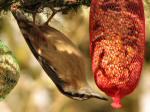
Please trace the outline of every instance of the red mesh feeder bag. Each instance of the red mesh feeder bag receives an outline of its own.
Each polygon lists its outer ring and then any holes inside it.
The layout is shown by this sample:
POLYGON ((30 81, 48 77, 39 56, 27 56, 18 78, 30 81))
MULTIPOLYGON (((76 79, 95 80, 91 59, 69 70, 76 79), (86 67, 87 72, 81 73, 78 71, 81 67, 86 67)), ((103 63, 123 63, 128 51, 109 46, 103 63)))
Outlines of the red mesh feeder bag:
POLYGON ((145 25, 144 12, 142 0, 92 0, 90 12, 90 51, 92 59, 92 68, 97 86, 108 95, 112 97, 113 101, 112 106, 114 108, 121 108, 121 99, 133 91, 137 85, 139 81, 142 68, 144 60, 145 42, 145 25))

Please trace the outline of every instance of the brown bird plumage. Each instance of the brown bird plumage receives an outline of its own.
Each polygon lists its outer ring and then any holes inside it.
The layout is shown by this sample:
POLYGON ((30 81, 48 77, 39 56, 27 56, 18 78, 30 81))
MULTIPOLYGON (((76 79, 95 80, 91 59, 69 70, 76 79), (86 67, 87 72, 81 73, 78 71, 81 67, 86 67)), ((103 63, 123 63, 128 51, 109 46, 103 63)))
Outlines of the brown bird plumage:
POLYGON ((35 25, 33 22, 27 20, 23 14, 19 11, 12 12, 15 17, 17 21, 22 33, 32 52, 41 65, 45 71, 55 84, 57 86, 61 93, 65 95, 74 99, 83 100, 91 98, 97 98, 105 100, 107 99, 101 95, 94 92, 89 86, 86 80, 85 73, 85 65, 84 58, 82 54, 78 49, 64 34, 57 30, 51 27, 46 25, 40 26, 35 25))

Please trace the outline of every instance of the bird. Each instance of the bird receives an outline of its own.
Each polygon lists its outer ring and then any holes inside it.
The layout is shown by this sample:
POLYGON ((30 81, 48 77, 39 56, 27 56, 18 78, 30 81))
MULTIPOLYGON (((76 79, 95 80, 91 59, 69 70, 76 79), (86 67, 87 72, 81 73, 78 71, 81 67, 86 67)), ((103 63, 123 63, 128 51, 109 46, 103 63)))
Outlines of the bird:
POLYGON ((76 100, 85 100, 91 98, 95 98, 103 100, 107 100, 107 98, 102 94, 96 92, 91 88, 87 82, 85 73, 86 74, 84 57, 80 50, 69 40, 67 36, 56 29, 46 24, 41 25, 37 25, 31 21, 28 20, 23 13, 19 10, 14 10, 16 11, 12 11, 12 12, 25 39, 29 47, 33 54, 40 64, 44 70, 54 83, 60 92, 66 96, 76 100))

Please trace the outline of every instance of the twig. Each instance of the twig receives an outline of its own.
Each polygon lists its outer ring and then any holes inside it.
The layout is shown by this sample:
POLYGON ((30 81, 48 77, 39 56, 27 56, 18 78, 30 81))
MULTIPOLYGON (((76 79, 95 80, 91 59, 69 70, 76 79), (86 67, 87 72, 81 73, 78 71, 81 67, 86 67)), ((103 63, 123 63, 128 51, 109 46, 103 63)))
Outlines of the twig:
POLYGON ((36 17, 36 13, 32 13, 33 21, 34 25, 36 21, 35 22, 36 17))
POLYGON ((52 14, 44 24, 44 25, 48 25, 51 20, 57 13, 67 9, 68 8, 62 8, 57 10, 51 7, 49 8, 52 10, 52 14))

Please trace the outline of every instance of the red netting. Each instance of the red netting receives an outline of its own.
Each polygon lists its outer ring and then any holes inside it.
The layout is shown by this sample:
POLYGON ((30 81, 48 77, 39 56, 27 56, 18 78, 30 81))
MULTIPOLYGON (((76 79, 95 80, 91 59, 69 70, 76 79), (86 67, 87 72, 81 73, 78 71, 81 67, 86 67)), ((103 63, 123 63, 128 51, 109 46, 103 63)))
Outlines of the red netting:
POLYGON ((97 86, 107 94, 113 97, 114 103, 111 105, 115 108, 121 107, 120 100, 122 98, 126 95, 132 92, 136 86, 139 80, 144 59, 145 33, 145 27, 144 12, 143 5, 141 0, 93 0, 91 5, 90 16, 90 51, 92 59, 92 69, 94 73, 97 86))

